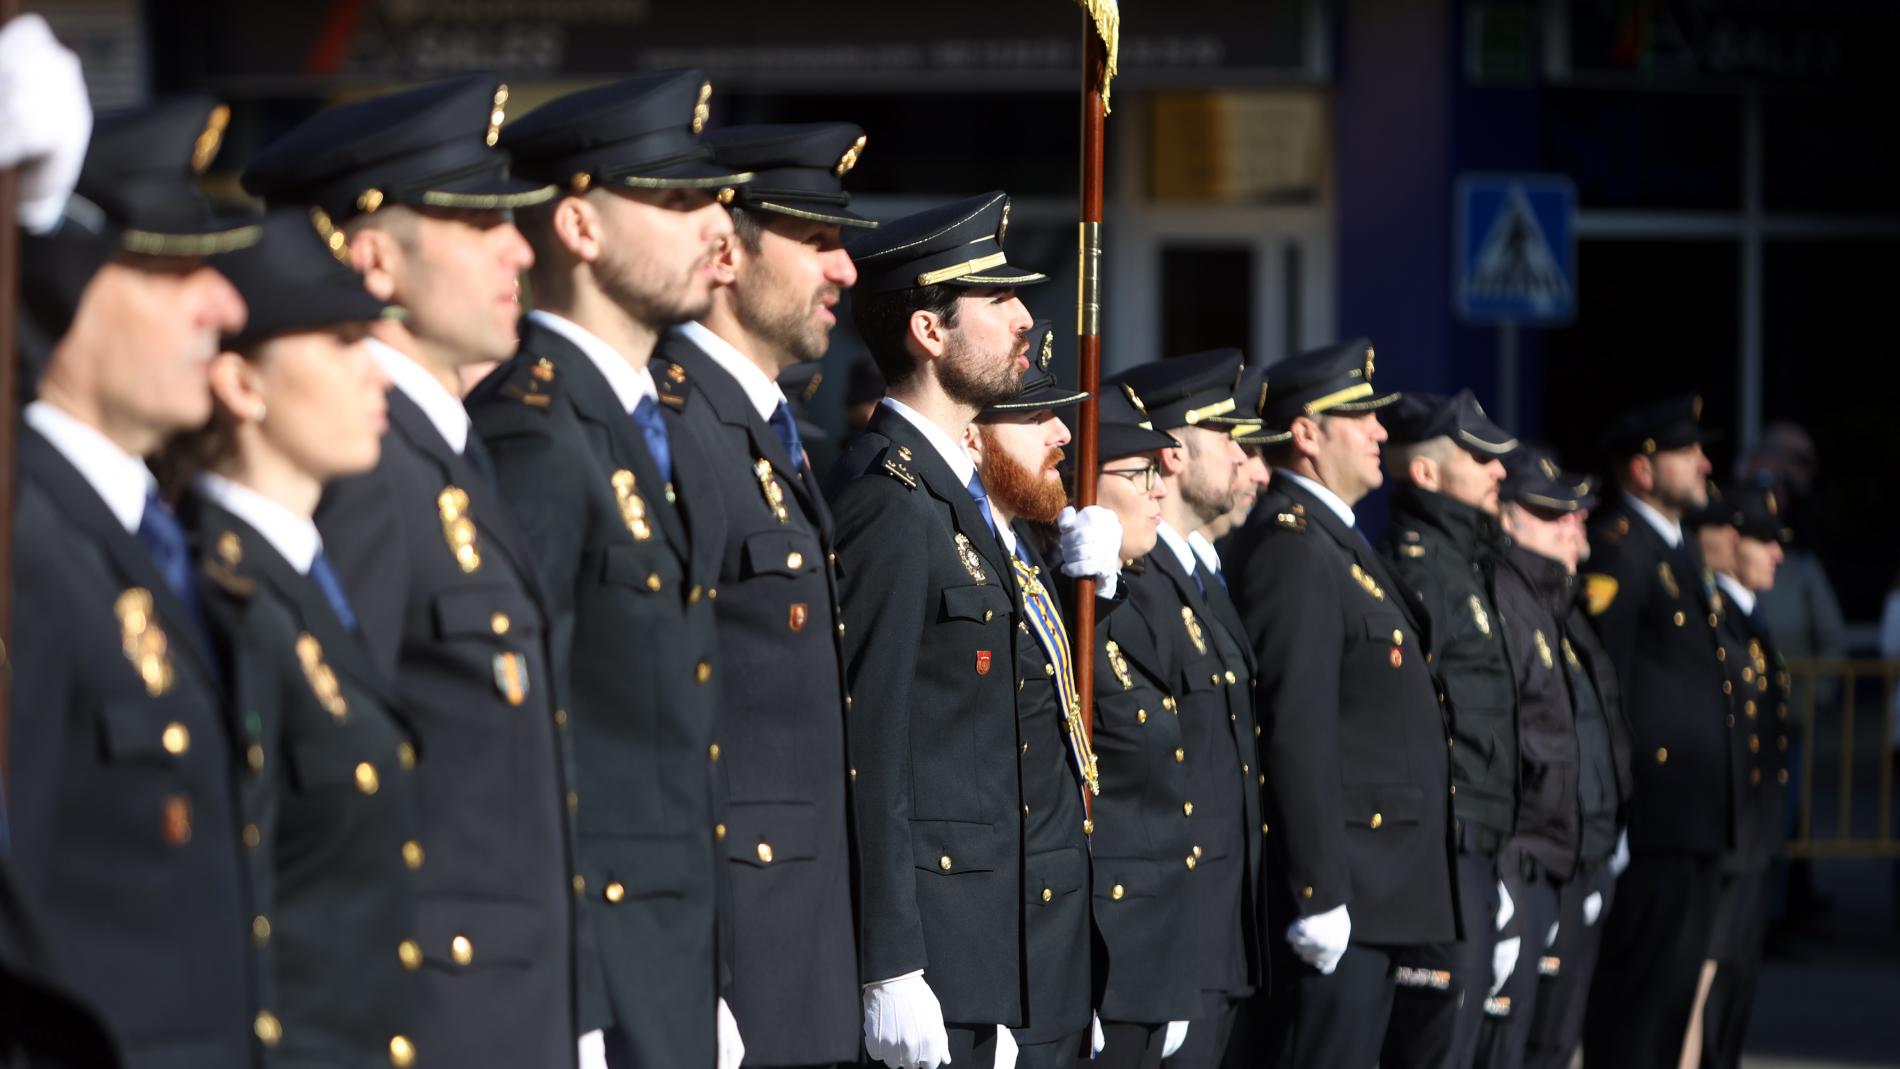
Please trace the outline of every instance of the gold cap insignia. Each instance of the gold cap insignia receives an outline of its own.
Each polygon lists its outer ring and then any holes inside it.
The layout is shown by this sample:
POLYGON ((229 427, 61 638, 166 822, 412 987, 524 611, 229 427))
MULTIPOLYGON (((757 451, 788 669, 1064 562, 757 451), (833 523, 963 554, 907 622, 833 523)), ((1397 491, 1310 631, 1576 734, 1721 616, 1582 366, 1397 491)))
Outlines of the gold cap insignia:
POLYGON ((217 537, 216 546, 219 557, 227 564, 234 567, 242 561, 242 548, 241 541, 238 535, 230 531, 224 531, 217 537))
POLYGON ((702 132, 710 116, 709 102, 713 91, 711 81, 706 81, 699 91, 698 100, 692 112, 691 125, 691 133, 698 134, 702 132))
POLYGON ((1768 511, 1772 516, 1778 514, 1778 506, 1774 494, 1770 491, 1764 491, 1765 504, 1768 511))
POLYGON ((838 177, 842 177, 849 173, 855 166, 868 140, 868 136, 859 136, 855 141, 844 153, 835 167, 834 172, 838 177))
POLYGON ((1268 379, 1263 375, 1260 389, 1256 405, 1256 412, 1263 415, 1267 401, 1269 389, 1268 379))
POLYGON ((811 401, 818 391, 824 378, 823 373, 814 373, 806 386, 800 395, 802 400, 807 402, 811 401))
POLYGON ((1045 330, 1043 337, 1038 358, 1038 367, 1044 370, 1048 369, 1053 357, 1054 330, 1045 330))
POLYGON ((1692 400, 1691 411, 1693 420, 1699 421, 1701 417, 1703 406, 1703 400, 1699 394, 1692 395, 1692 400))
POLYGON ((203 174, 217 155, 230 118, 230 108, 224 104, 218 104, 212 110, 203 129, 195 140, 191 160, 191 166, 194 173, 203 174))
POLYGON ((1369 345, 1365 353, 1364 373, 1364 377, 1369 383, 1374 374, 1375 350, 1369 345))
POLYGON ((509 98, 509 87, 505 84, 500 84, 492 99, 492 105, 488 120, 488 125, 485 135, 485 144, 492 147, 497 144, 501 127, 506 120, 505 104, 509 98))
POLYGON ((995 239, 1000 246, 1003 242, 1008 228, 1011 202, 1005 197, 995 239))
POLYGON ((381 190, 373 187, 361 193, 356 200, 356 205, 359 210, 366 213, 373 213, 379 209, 384 200, 384 195, 381 190))
POLYGON ((729 186, 720 188, 716 196, 717 201, 723 206, 728 206, 732 203, 736 196, 736 190, 729 186))
POLYGON ((348 240, 344 232, 335 226, 331 217, 320 208, 311 208, 310 217, 315 231, 324 242, 332 254, 338 261, 347 265, 349 261, 348 240))
POLYGON ((571 177, 569 181, 570 190, 576 194, 586 192, 591 185, 592 177, 589 172, 576 172, 571 177))

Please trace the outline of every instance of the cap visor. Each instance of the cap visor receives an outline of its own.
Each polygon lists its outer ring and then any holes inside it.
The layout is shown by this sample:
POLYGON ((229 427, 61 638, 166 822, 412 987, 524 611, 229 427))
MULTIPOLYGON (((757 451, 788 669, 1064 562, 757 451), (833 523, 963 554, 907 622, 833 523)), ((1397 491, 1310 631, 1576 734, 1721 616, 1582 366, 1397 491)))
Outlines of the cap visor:
POLYGON ((1324 410, 1320 414, 1328 412, 1358 413, 1372 411, 1385 407, 1398 401, 1403 396, 1399 391, 1358 400, 1341 403, 1324 410))

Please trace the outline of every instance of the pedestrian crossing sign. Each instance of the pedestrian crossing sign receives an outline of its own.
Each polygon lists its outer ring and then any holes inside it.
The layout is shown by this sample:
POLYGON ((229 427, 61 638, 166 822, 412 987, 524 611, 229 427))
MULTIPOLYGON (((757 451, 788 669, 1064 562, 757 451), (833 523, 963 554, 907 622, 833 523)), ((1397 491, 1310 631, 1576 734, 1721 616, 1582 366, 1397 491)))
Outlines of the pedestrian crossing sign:
POLYGON ((1460 176, 1455 187, 1456 247, 1455 309, 1466 322, 1482 324, 1510 322, 1532 325, 1565 323, 1574 316, 1577 278, 1574 222, 1576 202, 1575 187, 1566 176, 1532 174, 1474 174, 1460 176))

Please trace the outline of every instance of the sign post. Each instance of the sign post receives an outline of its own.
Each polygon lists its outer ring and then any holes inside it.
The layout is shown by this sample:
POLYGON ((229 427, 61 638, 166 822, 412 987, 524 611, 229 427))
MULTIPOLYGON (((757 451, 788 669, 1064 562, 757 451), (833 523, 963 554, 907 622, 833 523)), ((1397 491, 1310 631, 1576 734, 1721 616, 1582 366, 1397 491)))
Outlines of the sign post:
POLYGON ((1454 191, 1456 265, 1453 306, 1464 323, 1497 326, 1497 413, 1504 426, 1516 431, 1519 419, 1518 326, 1562 325, 1575 315, 1577 280, 1575 237, 1576 191, 1566 176, 1531 174, 1472 174, 1459 176, 1454 191))

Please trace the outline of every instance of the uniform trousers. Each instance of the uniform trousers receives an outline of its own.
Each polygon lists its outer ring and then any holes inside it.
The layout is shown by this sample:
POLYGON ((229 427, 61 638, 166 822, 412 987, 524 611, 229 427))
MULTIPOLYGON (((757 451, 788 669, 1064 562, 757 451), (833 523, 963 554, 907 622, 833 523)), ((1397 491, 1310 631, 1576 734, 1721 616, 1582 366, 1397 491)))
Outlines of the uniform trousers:
POLYGON ((1462 940, 1407 948, 1394 954, 1399 970, 1395 997, 1380 1061, 1381 1069, 1471 1069, 1478 1044, 1484 1005, 1493 978, 1492 955, 1497 940, 1498 868, 1494 852, 1461 849, 1455 858, 1462 940))
POLYGON ((1569 1069, 1581 1038, 1588 996, 1617 882, 1603 862, 1586 865, 1575 878, 1562 885, 1559 907, 1560 925, 1556 941, 1545 955, 1554 960, 1553 971, 1545 970, 1541 977, 1523 1064, 1529 1069, 1569 1069), (1586 922, 1584 905, 1591 893, 1601 893, 1601 904, 1596 916, 1586 922))
POLYGON ((1718 967, 1704 1007, 1702 1069, 1734 1069, 1739 1066, 1745 1032, 1755 996, 1764 955, 1769 902, 1772 892, 1772 877, 1770 868, 1758 867, 1724 875, 1710 957, 1718 967))
MULTIPOLYGON (((952 1066, 968 1066, 972 1069, 994 1069, 996 1050, 996 1039, 997 1027, 992 1025, 947 1025, 946 1029, 952 1066)), ((872 1065, 881 1064, 873 1061, 872 1065)))
POLYGON ((1193 1019, 1181 1048, 1163 1063, 1168 1069, 1220 1069, 1242 1000, 1222 991, 1202 991, 1202 1013, 1193 1019))
POLYGON ((1515 966, 1495 996, 1485 999, 1485 1011, 1474 1065, 1486 1069, 1521 1069, 1535 1013, 1541 963, 1549 951, 1552 924, 1558 924, 1560 933, 1561 884, 1555 882, 1534 862, 1524 859, 1518 864, 1501 864, 1504 885, 1513 898, 1513 915, 1499 933, 1500 939, 1519 938, 1519 951, 1515 966))
POLYGON ((1167 1025, 1103 1021, 1104 1049, 1093 1061, 1093 1069, 1160 1069, 1166 1037, 1167 1025))
POLYGON ((1708 948, 1720 889, 1720 869, 1714 856, 1660 851, 1637 854, 1619 880, 1616 909, 1608 916, 1585 1019, 1583 1044, 1586 1069, 1673 1069, 1678 1063, 1708 948))
POLYGON ((1278 1069, 1372 1069, 1380 1064, 1380 1047, 1394 1003, 1393 957, 1391 949, 1354 944, 1349 946, 1332 975, 1323 975, 1293 956, 1280 942, 1273 965, 1275 978, 1289 978, 1269 1002, 1268 1051, 1278 1069))
POLYGON ((1032 1044, 1019 1042, 1016 1069, 1071 1069, 1084 1060, 1089 1034, 1085 1031, 1054 1040, 1032 1044))

